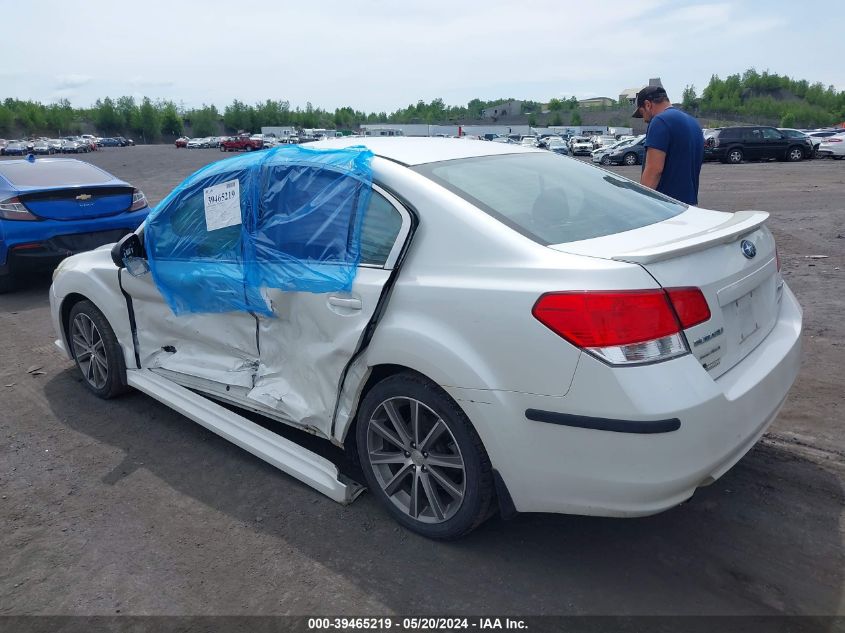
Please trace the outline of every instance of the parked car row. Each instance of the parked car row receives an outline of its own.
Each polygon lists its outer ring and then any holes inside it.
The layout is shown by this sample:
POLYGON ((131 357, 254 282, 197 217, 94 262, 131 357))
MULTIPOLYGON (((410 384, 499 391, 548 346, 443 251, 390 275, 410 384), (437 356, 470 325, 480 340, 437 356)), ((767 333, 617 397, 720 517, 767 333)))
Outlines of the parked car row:
POLYGON ((272 135, 242 133, 234 136, 219 136, 190 138, 185 136, 176 139, 175 148, 198 149, 218 149, 222 151, 250 151, 272 147, 283 144, 295 144, 306 141, 321 140, 320 138, 305 137, 301 138, 295 135, 278 138, 272 135))
POLYGON ((101 147, 117 147, 134 146, 134 141, 121 136, 115 137, 96 137, 92 135, 83 135, 79 136, 69 136, 61 138, 48 138, 44 137, 21 140, 12 140, 0 139, 0 155, 14 155, 21 156, 29 154, 50 155, 60 153, 84 153, 95 151, 101 147))

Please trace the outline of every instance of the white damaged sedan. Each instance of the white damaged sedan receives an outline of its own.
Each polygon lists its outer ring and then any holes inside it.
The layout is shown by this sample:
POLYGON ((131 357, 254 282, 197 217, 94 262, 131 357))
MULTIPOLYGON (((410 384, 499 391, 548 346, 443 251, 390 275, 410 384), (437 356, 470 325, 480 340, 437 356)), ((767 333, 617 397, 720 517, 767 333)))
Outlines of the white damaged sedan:
MULTIPOLYGON (((726 213, 687 206, 610 172, 545 151, 515 145, 451 139, 357 138, 321 141, 319 149, 365 145, 373 152, 371 192, 360 236, 360 257, 350 289, 323 293, 261 288, 271 315, 242 311, 175 314, 146 267, 145 226, 113 247, 68 257, 55 272, 50 297, 58 344, 77 365, 89 390, 107 399, 129 388, 139 389, 341 503, 351 502, 365 485, 401 525, 431 538, 455 538, 470 531, 495 512, 551 512, 623 517, 648 515, 674 507, 726 472, 757 442, 780 410, 799 369, 802 311, 781 275, 775 244, 761 211, 726 213), (365 482, 351 481, 332 462, 216 403, 223 402, 305 430, 349 451, 360 462, 365 482)), ((202 274, 185 281, 197 295, 206 292, 202 274)))

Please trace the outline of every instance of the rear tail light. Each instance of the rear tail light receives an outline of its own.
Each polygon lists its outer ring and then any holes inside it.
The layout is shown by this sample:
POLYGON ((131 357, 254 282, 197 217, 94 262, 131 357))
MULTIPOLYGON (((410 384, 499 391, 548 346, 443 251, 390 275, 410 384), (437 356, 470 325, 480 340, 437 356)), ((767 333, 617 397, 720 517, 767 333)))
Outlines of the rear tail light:
POLYGON ((137 189, 135 189, 133 193, 132 203, 129 211, 136 211, 148 206, 147 201, 143 192, 137 189))
POLYGON ((30 213, 17 197, 13 197, 0 202, 0 218, 8 220, 27 221, 35 221, 39 219, 30 213))
POLYGON ((839 138, 828 138, 821 142, 828 143, 838 143, 843 142, 843 140, 839 138))
POLYGON ((688 348, 681 330, 708 320, 711 313, 699 288, 676 288, 665 290, 594 291, 548 293, 539 298, 532 311, 533 316, 554 332, 578 347, 613 365, 630 365, 667 360, 688 353, 688 348))
POLYGON ((665 290, 681 325, 682 329, 687 329, 704 322, 710 319, 711 315, 709 307, 703 294, 699 288, 690 287, 688 288, 670 288, 665 290))

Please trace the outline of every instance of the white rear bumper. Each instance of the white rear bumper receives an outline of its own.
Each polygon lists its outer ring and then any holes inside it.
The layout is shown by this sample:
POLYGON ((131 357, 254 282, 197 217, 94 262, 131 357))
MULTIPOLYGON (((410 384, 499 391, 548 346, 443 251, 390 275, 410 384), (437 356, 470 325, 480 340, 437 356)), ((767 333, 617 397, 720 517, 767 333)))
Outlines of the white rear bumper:
POLYGON ((690 497, 698 486, 708 484, 729 470, 759 439, 777 415, 800 368, 801 309, 791 291, 785 286, 777 324, 759 346, 731 370, 714 380, 691 355, 663 363, 639 367, 612 368, 586 355, 581 356, 569 393, 561 398, 513 392, 446 388, 467 413, 480 434, 494 465, 503 478, 518 511, 620 516, 648 515, 668 509, 690 497), (582 420, 602 418, 618 421, 632 420, 631 432, 597 430, 526 419, 528 409, 564 414, 582 420), (671 432, 643 433, 639 422, 679 419, 681 427, 671 432))

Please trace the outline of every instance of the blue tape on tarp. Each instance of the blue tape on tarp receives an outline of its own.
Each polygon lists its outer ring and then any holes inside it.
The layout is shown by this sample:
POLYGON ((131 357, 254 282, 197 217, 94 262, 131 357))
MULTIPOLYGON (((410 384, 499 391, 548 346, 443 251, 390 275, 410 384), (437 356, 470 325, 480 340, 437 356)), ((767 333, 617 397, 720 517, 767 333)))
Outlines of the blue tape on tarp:
POLYGON ((319 293, 350 290, 360 261, 361 230, 372 189, 372 153, 363 147, 324 149, 293 145, 247 154, 213 163, 191 175, 175 189, 148 216, 145 226, 145 243, 153 279, 174 313, 245 311, 267 315, 272 314, 260 290, 264 287, 319 293))

